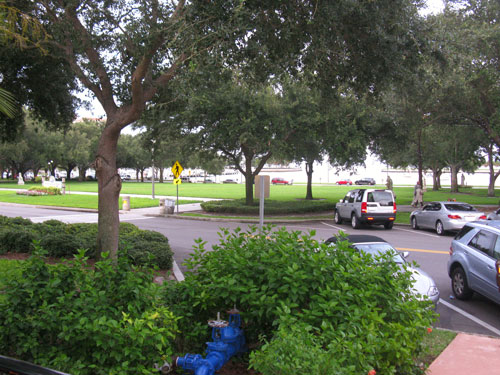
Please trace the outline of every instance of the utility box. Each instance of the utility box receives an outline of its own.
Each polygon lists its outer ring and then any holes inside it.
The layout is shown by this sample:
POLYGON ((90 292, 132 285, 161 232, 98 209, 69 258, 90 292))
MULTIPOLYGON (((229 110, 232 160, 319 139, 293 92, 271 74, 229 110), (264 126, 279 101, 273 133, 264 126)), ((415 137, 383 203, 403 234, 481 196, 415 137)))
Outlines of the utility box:
POLYGON ((264 182, 264 198, 269 198, 270 196, 270 176, 266 175, 258 175, 256 176, 255 177, 255 182, 254 187, 255 185, 254 192, 254 196, 257 200, 261 197, 260 193, 261 185, 262 185, 261 178, 264 182))

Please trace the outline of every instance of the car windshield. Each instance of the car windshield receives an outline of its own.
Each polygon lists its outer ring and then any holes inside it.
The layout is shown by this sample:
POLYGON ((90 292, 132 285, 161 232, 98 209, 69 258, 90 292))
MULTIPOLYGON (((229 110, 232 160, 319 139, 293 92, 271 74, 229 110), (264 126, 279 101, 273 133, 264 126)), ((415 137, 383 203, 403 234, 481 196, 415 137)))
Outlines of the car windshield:
POLYGON ((393 262, 400 264, 404 263, 404 260, 398 252, 392 246, 387 243, 359 243, 354 245, 354 247, 359 250, 371 255, 375 257, 389 253, 393 255, 393 262))
POLYGON ((477 211, 474 207, 468 204, 445 204, 446 209, 450 211, 477 211))

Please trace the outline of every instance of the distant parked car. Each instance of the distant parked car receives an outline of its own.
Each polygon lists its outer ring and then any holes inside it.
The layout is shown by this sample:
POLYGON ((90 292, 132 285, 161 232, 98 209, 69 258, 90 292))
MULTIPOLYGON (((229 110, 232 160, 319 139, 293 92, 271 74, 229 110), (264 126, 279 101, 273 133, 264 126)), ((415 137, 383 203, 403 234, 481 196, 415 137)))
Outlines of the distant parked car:
POLYGON ((352 185, 352 181, 349 179, 342 179, 344 180, 340 180, 335 183, 338 185, 352 185))
POLYGON ((203 180, 203 183, 214 183, 214 181, 212 180, 213 179, 207 178, 203 180))
POLYGON ((450 258, 448 262, 448 274, 451 279, 451 288, 456 298, 463 300, 470 299, 475 291, 500 305, 500 221, 492 220, 467 223, 455 237, 450 248, 450 258))
POLYGON ((500 208, 496 210, 487 215, 487 220, 500 220, 500 208))
POLYGON ((278 184, 287 185, 291 185, 293 184, 293 180, 289 180, 282 178, 273 178, 271 181, 271 182, 273 185, 278 184))
MULTIPOLYGON (((340 237, 332 237, 327 240, 326 243, 335 243, 338 241, 346 240, 352 244, 352 248, 364 253, 369 254, 375 257, 383 255, 388 253, 393 255, 392 260, 402 267, 406 262, 405 258, 410 254, 408 252, 400 253, 391 245, 381 238, 377 236, 367 235, 349 235, 344 238, 340 237)), ((413 266, 407 265, 412 274, 411 276, 414 281, 412 288, 412 293, 420 299, 427 297, 434 305, 434 310, 437 306, 440 293, 433 279, 426 273, 422 270, 413 266)), ((369 280, 367 280, 367 288, 369 288, 369 280)))
POLYGON ((356 180, 355 183, 357 185, 375 185, 376 182, 375 181, 373 178, 361 178, 363 179, 356 180))
POLYGON ((459 231, 466 223, 478 220, 485 220, 487 215, 477 210, 468 203, 447 201, 438 201, 426 204, 422 209, 411 212, 410 217, 411 227, 416 230, 421 228, 434 229, 438 235, 442 235, 449 231, 459 231))
POLYGON ((236 180, 232 179, 227 179, 222 182, 225 184, 237 184, 238 182, 236 180))

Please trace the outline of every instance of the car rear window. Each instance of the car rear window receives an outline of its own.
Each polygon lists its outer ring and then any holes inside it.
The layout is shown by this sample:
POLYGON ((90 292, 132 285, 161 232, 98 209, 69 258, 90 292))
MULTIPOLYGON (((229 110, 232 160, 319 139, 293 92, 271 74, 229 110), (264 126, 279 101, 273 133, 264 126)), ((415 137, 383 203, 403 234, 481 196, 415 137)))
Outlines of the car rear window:
POLYGON ((452 211, 477 211, 473 206, 466 204, 445 204, 446 209, 452 211))
POLYGON ((382 206, 392 206, 394 202, 393 201, 393 197, 392 193, 383 190, 379 191, 375 191, 369 192, 367 196, 367 202, 377 202, 382 206))
POLYGON ((473 229, 473 227, 468 225, 465 225, 456 235, 454 238, 455 240, 459 240, 462 238, 473 229))

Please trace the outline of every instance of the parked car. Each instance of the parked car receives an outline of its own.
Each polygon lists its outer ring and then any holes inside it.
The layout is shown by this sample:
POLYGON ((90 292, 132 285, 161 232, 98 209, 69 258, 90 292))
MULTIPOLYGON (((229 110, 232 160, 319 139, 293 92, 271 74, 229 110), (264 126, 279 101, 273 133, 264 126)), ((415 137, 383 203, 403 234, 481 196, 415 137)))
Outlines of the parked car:
POLYGON ((335 183, 338 185, 352 185, 352 181, 349 179, 342 179, 344 180, 340 180, 335 183))
POLYGON ((348 192, 345 197, 336 204, 334 216, 335 223, 340 224, 344 221, 350 221, 353 228, 358 229, 364 224, 383 224, 386 229, 391 229, 395 220, 397 208, 394 196, 392 190, 374 189, 356 189, 348 192))
POLYGON ((453 293, 455 297, 462 300, 466 300, 472 297, 475 291, 500 305, 500 221, 494 221, 479 221, 466 224, 455 237, 452 242, 450 249, 450 258, 448 262, 448 274, 451 279, 451 285, 453 293))
MULTIPOLYGON (((344 237, 332 237, 327 240, 326 243, 336 243, 337 241, 346 240, 352 244, 352 247, 362 252, 376 256, 384 255, 388 253, 393 254, 392 260, 402 266, 406 263, 406 259, 410 253, 406 252, 400 253, 391 245, 383 239, 377 236, 367 235, 349 235, 344 237)), ((434 308, 436 308, 438 303, 440 294, 435 282, 430 276, 421 269, 408 265, 408 269, 412 272, 412 277, 414 281, 412 292, 420 298, 424 298, 426 297, 434 303, 434 308)))
POLYGON ((375 181, 373 178, 361 178, 363 179, 356 180, 355 183, 357 185, 375 185, 376 182, 375 181))
POLYGON ((207 178, 203 180, 203 183, 215 183, 214 180, 210 179, 211 178, 207 178))
POLYGON ((273 185, 278 184, 287 185, 291 185, 293 184, 293 180, 289 180, 282 178, 273 178, 271 181, 271 182, 273 185))
POLYGON ((473 221, 486 219, 486 215, 467 203, 447 201, 437 201, 426 204, 421 210, 414 210, 410 215, 410 220, 412 228, 416 230, 421 228, 434 229, 438 235, 442 235, 449 231, 458 231, 467 223, 473 221))
POLYGON ((227 179, 222 182, 225 184, 234 184, 239 183, 236 180, 232 179, 227 179))
POLYGON ((500 220, 500 208, 496 210, 487 215, 487 220, 500 220))

